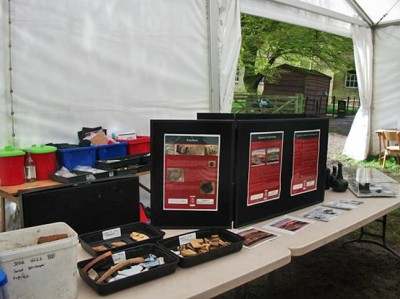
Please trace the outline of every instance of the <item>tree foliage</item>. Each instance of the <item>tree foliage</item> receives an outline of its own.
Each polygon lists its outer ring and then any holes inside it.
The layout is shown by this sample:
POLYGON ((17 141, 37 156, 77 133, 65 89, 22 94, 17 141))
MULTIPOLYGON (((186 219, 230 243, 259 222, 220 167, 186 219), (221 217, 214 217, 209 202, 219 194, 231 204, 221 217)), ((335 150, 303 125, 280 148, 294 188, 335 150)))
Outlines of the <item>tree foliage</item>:
POLYGON ((288 24, 262 18, 242 14, 242 45, 240 59, 240 64, 245 68, 244 81, 247 92, 256 92, 258 85, 263 78, 267 82, 273 83, 279 78, 279 74, 276 68, 278 62, 285 62, 290 64, 314 69, 319 71, 328 69, 334 72, 346 70, 354 66, 353 53, 353 47, 351 39, 312 29, 288 24))

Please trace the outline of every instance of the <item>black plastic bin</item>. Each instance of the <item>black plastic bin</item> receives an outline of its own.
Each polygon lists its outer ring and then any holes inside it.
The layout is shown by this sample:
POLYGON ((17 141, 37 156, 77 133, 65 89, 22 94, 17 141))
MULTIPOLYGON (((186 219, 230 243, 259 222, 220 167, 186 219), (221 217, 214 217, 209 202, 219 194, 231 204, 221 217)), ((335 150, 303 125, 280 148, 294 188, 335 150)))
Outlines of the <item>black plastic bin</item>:
POLYGON ((180 244, 180 240, 192 234, 196 238, 209 238, 213 235, 218 235, 223 241, 227 241, 232 243, 230 245, 213 249, 206 253, 199 254, 195 256, 184 257, 180 256, 179 257, 180 260, 178 264, 181 268, 186 268, 198 265, 202 263, 210 261, 214 259, 222 257, 232 253, 240 251, 242 249, 244 238, 239 235, 222 228, 214 227, 210 228, 207 228, 168 238, 159 241, 156 243, 168 249, 175 251, 180 244))
MULTIPOLYGON (((130 248, 124 251, 126 259, 137 257, 144 257, 153 254, 159 257, 163 257, 165 264, 152 268, 147 271, 142 272, 135 275, 111 282, 98 283, 90 278, 87 272, 83 271, 83 268, 94 259, 90 259, 78 262, 77 266, 81 277, 94 291, 101 295, 107 295, 124 289, 129 288, 154 279, 174 273, 177 267, 177 264, 179 260, 177 256, 168 250, 155 244, 145 244, 130 248)), ((93 265, 93 269, 100 275, 106 271, 104 270, 114 265, 113 258, 110 256, 93 265)))
POLYGON ((111 251, 114 252, 124 250, 130 247, 148 243, 154 243, 162 238, 166 233, 155 227, 147 223, 139 222, 128 224, 96 231, 79 235, 80 242, 83 249, 93 256, 97 256, 102 254, 107 251, 111 251), (132 232, 140 233, 145 235, 149 238, 147 239, 139 241, 129 237, 132 232), (115 246, 116 242, 122 242, 127 244, 120 246, 115 246), (105 248, 99 251, 95 249, 99 246, 103 246, 105 248))

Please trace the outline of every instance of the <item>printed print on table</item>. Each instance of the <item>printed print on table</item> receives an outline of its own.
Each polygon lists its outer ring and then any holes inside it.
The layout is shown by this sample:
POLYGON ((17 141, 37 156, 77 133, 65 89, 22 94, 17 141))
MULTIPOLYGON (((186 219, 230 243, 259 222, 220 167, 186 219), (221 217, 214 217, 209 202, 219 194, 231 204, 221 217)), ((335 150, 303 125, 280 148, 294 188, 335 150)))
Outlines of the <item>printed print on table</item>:
POLYGON ((314 222, 315 221, 302 219, 286 215, 285 215, 263 226, 264 229, 269 229, 290 234, 294 234, 304 229, 314 222))
POLYGON ((327 202, 322 204, 323 206, 341 209, 346 210, 350 210, 354 209, 358 207, 364 203, 363 201, 353 200, 342 200, 338 199, 340 200, 335 200, 327 202))
POLYGON ((243 245, 246 248, 250 249, 260 245, 266 242, 267 242, 271 241, 279 237, 280 235, 272 233, 253 227, 248 227, 248 228, 234 232, 237 234, 241 236, 245 239, 243 245))
POLYGON ((301 215, 303 217, 320 221, 327 222, 331 221, 339 216, 345 212, 342 210, 332 208, 328 207, 318 206, 314 208, 313 209, 306 212, 301 215))

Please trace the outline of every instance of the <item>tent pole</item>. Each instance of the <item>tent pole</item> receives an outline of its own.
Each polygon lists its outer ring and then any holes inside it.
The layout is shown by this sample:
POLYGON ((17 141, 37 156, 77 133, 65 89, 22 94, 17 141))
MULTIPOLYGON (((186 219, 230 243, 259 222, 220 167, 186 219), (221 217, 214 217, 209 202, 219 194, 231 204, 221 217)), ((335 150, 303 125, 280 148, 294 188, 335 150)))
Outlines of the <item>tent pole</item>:
POLYGON ((373 149, 372 135, 376 135, 375 134, 372 130, 373 126, 372 126, 374 114, 371 112, 375 110, 373 106, 375 105, 374 101, 375 97, 375 90, 374 86, 375 78, 375 61, 376 63, 375 54, 375 46, 376 48, 375 39, 376 30, 375 27, 371 27, 372 43, 372 63, 371 70, 372 74, 371 95, 372 98, 370 107, 369 124, 369 140, 370 138, 369 145, 369 153, 371 153, 373 149))
POLYGON ((8 54, 8 61, 9 79, 8 77, 9 83, 9 94, 8 98, 10 103, 11 127, 12 133, 11 131, 12 145, 13 146, 15 146, 15 140, 14 109, 13 93, 12 70, 12 54, 11 56, 12 49, 11 26, 12 22, 11 17, 11 0, 8 0, 8 54))
POLYGON ((365 12, 358 4, 356 1, 352 0, 346 0, 346 1, 360 17, 371 27, 375 26, 374 25, 374 23, 371 19, 365 12))
POLYGON ((219 65, 219 60, 218 39, 219 17, 219 12, 218 1, 212 0, 207 0, 208 26, 208 35, 209 39, 208 43, 209 61, 209 73, 210 83, 209 87, 210 101, 210 112, 220 112, 220 88, 219 65))

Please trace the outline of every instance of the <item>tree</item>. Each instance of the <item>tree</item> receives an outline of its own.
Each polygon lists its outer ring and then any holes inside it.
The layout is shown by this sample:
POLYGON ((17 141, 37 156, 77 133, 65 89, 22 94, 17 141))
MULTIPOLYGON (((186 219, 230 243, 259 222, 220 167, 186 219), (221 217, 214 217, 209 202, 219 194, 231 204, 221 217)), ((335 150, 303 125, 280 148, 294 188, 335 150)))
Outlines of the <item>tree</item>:
POLYGON ((351 39, 316 30, 275 21, 242 14, 242 45, 240 59, 240 65, 245 68, 244 81, 246 91, 252 93, 256 93, 259 84, 263 77, 266 82, 274 83, 280 76, 276 68, 278 61, 283 61, 300 66, 311 66, 315 70, 329 69, 335 72, 348 69, 354 65, 353 54, 353 47, 351 39))

